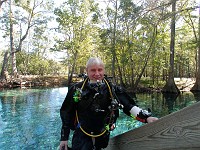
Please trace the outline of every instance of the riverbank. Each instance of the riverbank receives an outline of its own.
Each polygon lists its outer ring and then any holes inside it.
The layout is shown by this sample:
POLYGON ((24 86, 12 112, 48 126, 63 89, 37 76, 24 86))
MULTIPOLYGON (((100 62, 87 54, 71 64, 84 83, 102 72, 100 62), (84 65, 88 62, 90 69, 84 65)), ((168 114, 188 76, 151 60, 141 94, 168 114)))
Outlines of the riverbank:
POLYGON ((196 78, 176 78, 174 79, 175 83, 181 92, 182 91, 190 91, 191 89, 194 85, 196 80, 194 79, 196 78))
MULTIPOLYGON (((174 78, 175 83, 180 91, 183 92, 189 92, 194 85, 195 83, 195 78, 174 78)), ((164 85, 160 86, 161 87, 156 87, 156 88, 151 86, 150 84, 146 85, 147 84, 139 84, 137 88, 136 93, 146 93, 157 92, 161 92, 164 85)), ((127 88, 128 91, 132 92, 132 89, 131 88, 127 88)))
POLYGON ((0 83, 0 88, 16 88, 21 87, 19 88, 28 87, 56 87, 67 86, 67 76, 42 76, 32 75, 28 75, 26 76, 21 76, 18 78, 13 78, 6 80, 1 80, 0 83))
MULTIPOLYGON (((26 76, 21 76, 18 78, 1 81, 0 82, 0 89, 7 88, 13 88, 22 87, 20 88, 27 87, 57 87, 68 86, 67 83, 67 76, 42 76, 32 75, 28 75, 26 76)), ((192 87, 193 87, 195 82, 195 78, 174 78, 175 83, 181 92, 182 91, 190 91, 192 87)), ((140 92, 160 92, 162 88, 162 87, 155 88, 149 87, 144 86, 146 85, 139 85, 137 91, 140 92)), ((80 78, 74 78, 74 82, 76 82, 80 80, 80 78)))

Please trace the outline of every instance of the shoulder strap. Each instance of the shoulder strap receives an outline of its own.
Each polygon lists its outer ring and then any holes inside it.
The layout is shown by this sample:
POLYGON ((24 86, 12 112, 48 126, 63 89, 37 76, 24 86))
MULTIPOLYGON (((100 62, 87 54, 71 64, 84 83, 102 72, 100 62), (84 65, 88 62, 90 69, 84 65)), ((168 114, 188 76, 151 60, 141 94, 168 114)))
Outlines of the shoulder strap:
MULTIPOLYGON (((76 118, 78 125, 78 126, 82 131, 83 133, 89 136, 94 138, 97 137, 101 136, 106 133, 106 131, 110 130, 106 127, 100 134, 96 135, 91 134, 86 132, 81 126, 81 123, 80 125, 77 109, 76 111, 76 118)), ((114 100, 114 96, 113 96, 111 87, 109 83, 105 77, 103 80, 106 84, 107 86, 112 100, 114 100)), ((88 77, 86 78, 85 79, 81 87, 81 89, 82 91, 84 87, 86 82, 87 82, 89 78, 88 77)), ((113 112, 112 110, 112 112, 111 115, 113 112)))
POLYGON ((105 77, 104 80, 104 81, 107 85, 111 98, 112 99, 114 99, 114 96, 113 96, 111 87, 109 83, 105 77))

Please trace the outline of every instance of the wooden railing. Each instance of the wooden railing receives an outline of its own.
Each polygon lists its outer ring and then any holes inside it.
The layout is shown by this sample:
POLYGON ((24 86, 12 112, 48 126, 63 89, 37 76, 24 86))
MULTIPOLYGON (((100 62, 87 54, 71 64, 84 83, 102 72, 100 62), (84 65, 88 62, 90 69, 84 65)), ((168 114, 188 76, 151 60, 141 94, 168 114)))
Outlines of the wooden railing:
POLYGON ((200 101, 194 104, 181 110, 161 118, 157 122, 150 123, 138 128, 117 136, 110 139, 109 146, 104 150, 200 150, 200 101))

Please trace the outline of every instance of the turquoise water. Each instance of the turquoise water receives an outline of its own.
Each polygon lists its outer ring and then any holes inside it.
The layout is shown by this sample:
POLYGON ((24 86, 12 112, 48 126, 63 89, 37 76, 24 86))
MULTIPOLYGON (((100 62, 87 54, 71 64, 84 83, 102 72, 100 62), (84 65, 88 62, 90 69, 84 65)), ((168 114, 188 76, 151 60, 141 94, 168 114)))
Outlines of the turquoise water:
MULTIPOLYGON (((61 122, 59 115, 59 110, 64 99, 67 93, 68 89, 67 87, 63 87, 59 88, 37 89, 22 89, 8 90, 0 91, 0 150, 6 150, 10 149, 15 150, 55 150, 59 145, 61 122)), ((164 97, 161 93, 147 94, 137 94, 137 100, 140 107, 145 108, 150 108, 154 111, 154 116, 161 117, 173 112, 181 109, 196 102, 196 101, 192 93, 188 92, 182 94, 177 97, 164 97)), ((118 135, 140 126, 144 124, 137 121, 133 120, 122 113, 120 113, 120 116, 117 122, 117 126, 115 130, 111 132, 111 137, 118 135)))

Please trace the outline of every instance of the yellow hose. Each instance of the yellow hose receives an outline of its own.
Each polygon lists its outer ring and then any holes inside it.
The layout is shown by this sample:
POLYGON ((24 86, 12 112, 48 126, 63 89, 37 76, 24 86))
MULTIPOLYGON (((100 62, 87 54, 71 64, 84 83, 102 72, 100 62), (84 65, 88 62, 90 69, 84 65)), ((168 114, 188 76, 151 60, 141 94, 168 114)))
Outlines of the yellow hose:
MULTIPOLYGON (((97 137, 101 136, 108 130, 106 129, 101 133, 97 135, 90 134, 85 131, 81 126, 79 122, 77 110, 76 109, 76 114, 77 122, 80 126, 81 131, 85 134, 89 136, 94 138, 97 137)), ((113 98, 113 97, 111 89, 107 81, 104 79, 104 80, 108 87, 111 98, 112 100, 113 98)), ((85 84, 88 79, 88 78, 84 80, 86 81, 84 81, 82 86, 81 89, 82 90, 85 84)))

